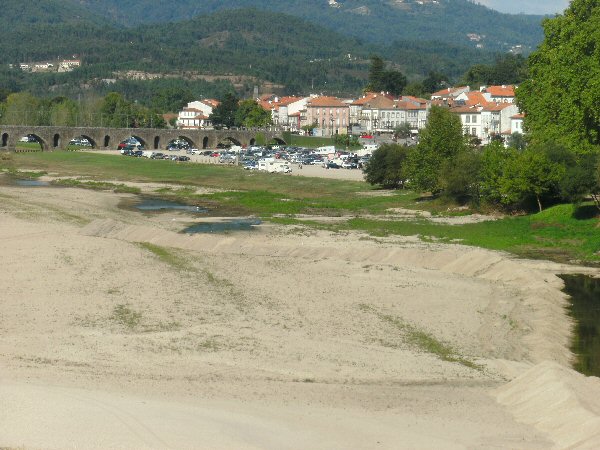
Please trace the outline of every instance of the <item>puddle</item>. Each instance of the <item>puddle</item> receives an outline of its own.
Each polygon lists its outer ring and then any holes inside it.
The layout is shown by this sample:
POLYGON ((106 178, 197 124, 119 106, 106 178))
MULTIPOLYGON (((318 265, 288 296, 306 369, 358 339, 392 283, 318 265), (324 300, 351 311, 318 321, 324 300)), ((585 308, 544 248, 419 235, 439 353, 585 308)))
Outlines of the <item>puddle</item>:
POLYGON ((14 182, 17 186, 34 187, 45 187, 50 186, 50 182, 42 181, 34 179, 15 179, 14 182))
POLYGON ((571 349, 577 356, 577 360, 574 365, 574 369, 586 375, 600 376, 600 279, 584 275, 560 275, 565 284, 564 292, 570 296, 569 314, 575 319, 576 323, 571 349))
POLYGON ((250 231, 254 229, 256 225, 260 225, 262 223, 260 219, 246 218, 236 218, 234 219, 227 219, 222 221, 210 222, 204 222, 195 224, 186 228, 182 232, 187 234, 204 233, 224 233, 234 231, 250 231))
POLYGON ((139 202, 133 205, 134 208, 145 212, 174 210, 195 213, 207 213, 208 209, 202 207, 190 205, 157 198, 146 198, 139 202))

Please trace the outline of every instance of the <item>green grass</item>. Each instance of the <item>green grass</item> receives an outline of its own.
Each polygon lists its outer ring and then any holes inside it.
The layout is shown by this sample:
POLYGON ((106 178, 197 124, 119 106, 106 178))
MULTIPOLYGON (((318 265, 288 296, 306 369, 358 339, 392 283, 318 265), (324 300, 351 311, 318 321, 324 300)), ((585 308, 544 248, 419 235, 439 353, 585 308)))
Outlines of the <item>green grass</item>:
POLYGON ((445 361, 458 363, 467 367, 478 370, 483 368, 462 356, 453 348, 449 345, 439 340, 434 336, 404 321, 398 317, 381 313, 374 308, 366 304, 362 304, 358 306, 362 311, 374 314, 381 320, 404 334, 404 338, 406 342, 424 352, 432 354, 445 361))
POLYGON ((177 252, 164 247, 159 246, 146 242, 139 242, 138 244, 141 248, 146 250, 150 252, 162 262, 178 270, 189 271, 194 271, 193 267, 188 260, 180 256, 177 252))
POLYGON ((402 208, 426 210, 438 215, 466 214, 449 211, 449 205, 440 200, 424 200, 409 191, 398 191, 389 196, 360 195, 374 189, 362 182, 267 174, 245 171, 238 167, 194 164, 164 164, 160 161, 81 152, 39 152, 14 154, 10 160, 0 161, 0 166, 10 170, 28 170, 57 173, 61 176, 85 176, 97 182, 86 182, 83 187, 116 189, 117 184, 101 184, 108 179, 112 180, 167 183, 174 187, 159 192, 185 202, 206 205, 222 215, 236 215, 251 214, 285 225, 298 225, 329 230, 336 232, 359 231, 375 236, 404 235, 419 235, 422 239, 454 242, 496 250, 503 250, 522 256, 588 264, 600 264, 600 229, 595 209, 589 203, 578 208, 572 205, 560 205, 549 208, 541 213, 473 224, 457 225, 436 224, 424 219, 415 220, 383 220, 388 208, 402 208), (299 221, 294 217, 299 214, 320 215, 333 217, 348 216, 353 218, 334 224, 323 224, 316 221, 299 221), (199 186, 219 190, 212 194, 196 195, 193 190, 199 186))
POLYGON ((54 180, 50 183, 57 186, 72 187, 76 187, 93 190, 99 190, 103 191, 107 190, 119 193, 127 193, 138 194, 141 192, 140 188, 128 186, 124 184, 118 184, 106 182, 84 181, 68 178, 66 179, 60 179, 54 180))

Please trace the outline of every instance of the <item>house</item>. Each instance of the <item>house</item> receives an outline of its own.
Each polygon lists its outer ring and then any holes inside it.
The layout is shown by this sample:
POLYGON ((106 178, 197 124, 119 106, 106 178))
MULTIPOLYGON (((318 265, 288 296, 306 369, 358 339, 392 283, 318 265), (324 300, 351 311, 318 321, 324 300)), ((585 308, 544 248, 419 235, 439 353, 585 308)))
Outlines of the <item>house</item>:
POLYGON ((71 71, 75 68, 81 66, 81 61, 79 60, 63 60, 59 62, 58 68, 58 72, 67 72, 71 71))
POLYGON ((431 100, 439 101, 440 103, 447 104, 452 104, 457 96, 470 91, 470 86, 463 86, 461 87, 451 87, 440 90, 431 94, 431 100))
POLYGON ((480 139, 482 144, 487 144, 491 142, 494 136, 503 134, 505 130, 511 126, 511 117, 518 113, 518 109, 516 105, 511 103, 502 103, 486 102, 482 104, 468 105, 464 104, 455 106, 449 110, 453 113, 459 115, 465 135, 469 135, 480 139))
POLYGON ((277 126, 280 126, 287 130, 294 131, 298 131, 300 127, 299 125, 300 111, 304 111, 309 97, 297 97, 291 96, 279 98, 279 97, 272 95, 264 96, 257 99, 257 103, 264 109, 270 112, 271 114, 272 123, 277 126))
POLYGON ((510 117, 510 134, 517 133, 524 134, 523 128, 524 114, 516 114, 510 117))
POLYGON ((306 109, 304 123, 301 125, 311 125, 314 127, 313 131, 316 135, 323 136, 332 136, 336 134, 346 134, 349 126, 349 105, 342 100, 336 97, 326 96, 316 96, 308 99, 306 103, 306 109))
POLYGON ((487 87, 483 86, 479 89, 485 97, 488 102, 503 103, 515 103, 515 87, 511 85, 502 85, 500 86, 491 86, 487 87))
POLYGON ((212 113, 214 108, 220 103, 216 100, 211 99, 195 101, 188 103, 178 115, 176 124, 179 129, 199 129, 210 128, 212 125, 209 118, 212 113))
POLYGON ((405 96, 395 99, 386 95, 378 95, 369 100, 362 103, 360 120, 361 130, 369 132, 392 133, 394 129, 403 124, 408 123, 414 133, 425 127, 427 119, 430 104, 427 100, 411 96, 405 96))

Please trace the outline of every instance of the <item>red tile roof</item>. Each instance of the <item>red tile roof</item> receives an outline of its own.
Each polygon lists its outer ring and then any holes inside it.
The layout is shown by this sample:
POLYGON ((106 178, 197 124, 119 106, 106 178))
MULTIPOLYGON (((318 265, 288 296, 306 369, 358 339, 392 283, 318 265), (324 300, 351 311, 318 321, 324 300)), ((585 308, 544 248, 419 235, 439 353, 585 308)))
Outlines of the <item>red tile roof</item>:
POLYGON ((307 102, 307 107, 347 107, 348 105, 342 102, 339 98, 335 97, 325 96, 318 97, 312 98, 307 102))
POLYGON ((485 92, 489 93, 493 97, 515 97, 515 91, 514 86, 510 85, 504 85, 500 86, 490 86, 485 88, 485 92))

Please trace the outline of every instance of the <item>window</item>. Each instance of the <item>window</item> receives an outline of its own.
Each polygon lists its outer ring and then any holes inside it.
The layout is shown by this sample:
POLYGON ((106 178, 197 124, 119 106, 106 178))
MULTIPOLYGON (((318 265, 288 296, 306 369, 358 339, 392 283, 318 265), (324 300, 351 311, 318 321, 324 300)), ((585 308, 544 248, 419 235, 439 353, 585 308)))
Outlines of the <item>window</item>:
POLYGON ((466 115, 465 122, 466 123, 470 123, 470 115, 466 115))
POLYGON ((476 128, 472 128, 471 130, 471 134, 474 136, 478 135, 477 134, 477 132, 476 128))
POLYGON ((477 117, 478 116, 474 115, 472 117, 472 123, 477 123, 477 117))

